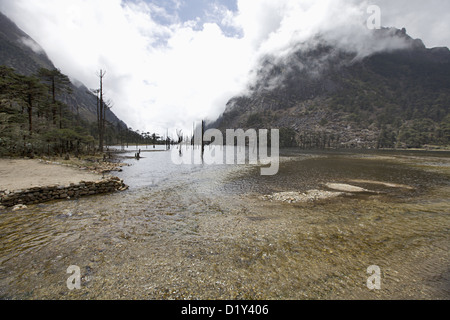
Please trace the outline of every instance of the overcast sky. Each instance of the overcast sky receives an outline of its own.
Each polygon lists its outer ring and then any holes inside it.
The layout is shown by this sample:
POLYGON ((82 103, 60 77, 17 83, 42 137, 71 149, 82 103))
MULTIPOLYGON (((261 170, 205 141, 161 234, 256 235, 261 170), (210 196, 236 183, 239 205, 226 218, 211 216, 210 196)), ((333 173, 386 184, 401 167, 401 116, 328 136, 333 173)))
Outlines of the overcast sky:
POLYGON ((243 90, 250 79, 249 75, 259 57, 268 53, 275 55, 288 52, 295 42, 306 40, 318 32, 328 32, 344 45, 355 44, 364 41, 369 4, 377 4, 381 9, 382 26, 405 28, 413 38, 421 38, 427 47, 444 46, 450 47, 450 0, 389 0, 371 1, 341 0, 82 0, 0 0, 0 10, 41 45, 55 65, 72 78, 80 81, 90 88, 98 88, 97 72, 101 69, 108 71, 105 80, 106 96, 114 102, 114 112, 131 127, 136 130, 164 133, 168 129, 183 128, 185 133, 190 133, 193 121, 205 118, 213 120, 222 113, 228 100, 243 90))

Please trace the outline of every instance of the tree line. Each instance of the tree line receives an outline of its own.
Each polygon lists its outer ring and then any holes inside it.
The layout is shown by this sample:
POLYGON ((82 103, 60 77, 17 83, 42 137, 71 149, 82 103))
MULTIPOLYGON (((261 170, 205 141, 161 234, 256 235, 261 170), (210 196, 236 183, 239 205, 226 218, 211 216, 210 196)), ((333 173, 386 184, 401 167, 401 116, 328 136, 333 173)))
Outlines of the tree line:
POLYGON ((80 116, 79 106, 75 105, 72 110, 66 103, 61 101, 63 96, 72 95, 72 86, 69 78, 56 68, 52 70, 41 68, 36 74, 29 76, 19 74, 12 68, 5 66, 0 66, 0 156, 24 156, 32 158, 37 155, 60 156, 71 154, 76 156, 86 154, 94 154, 103 152, 105 145, 123 145, 133 143, 157 143, 159 139, 156 134, 142 133, 133 130, 122 123, 114 124, 106 120, 107 110, 111 108, 111 103, 104 100, 103 83, 104 71, 100 71, 100 88, 97 93, 97 122, 88 122, 80 116))

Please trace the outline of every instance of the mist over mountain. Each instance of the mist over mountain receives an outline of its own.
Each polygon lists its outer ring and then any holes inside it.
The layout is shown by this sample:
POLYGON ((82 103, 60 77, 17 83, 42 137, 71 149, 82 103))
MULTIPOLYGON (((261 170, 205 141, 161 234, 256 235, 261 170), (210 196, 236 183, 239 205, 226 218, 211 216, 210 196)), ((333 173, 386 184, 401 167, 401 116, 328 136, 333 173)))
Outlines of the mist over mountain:
MULTIPOLYGON (((52 69, 56 68, 40 45, 19 28, 10 19, 0 12, 0 65, 4 65, 15 69, 19 74, 28 75, 36 74, 40 68, 52 69)), ((83 119, 92 122, 97 121, 97 99, 94 94, 90 93, 90 90, 77 80, 72 80, 71 88, 73 94, 62 94, 58 97, 60 101, 68 105, 74 113, 78 112, 83 119)), ((115 125, 119 124, 123 127, 127 126, 111 111, 107 110, 106 116, 106 120, 115 125)), ((93 77, 95 77, 95 70, 93 70, 93 77)))
POLYGON ((287 53, 267 55, 261 60, 259 68, 255 69, 253 79, 245 93, 230 100, 223 115, 212 125, 221 129, 234 128, 280 128, 282 133, 282 146, 300 146, 305 148, 342 147, 382 148, 405 147, 422 147, 426 145, 447 145, 450 141, 450 52, 448 48, 437 48, 427 49, 421 40, 410 38, 405 29, 383 28, 368 32, 366 36, 356 35, 353 39, 337 31, 337 35, 321 34, 294 46, 287 53))
MULTIPOLYGON (((235 97, 229 97, 226 86, 213 85, 207 88, 199 82, 195 82, 195 94, 188 90, 189 96, 202 97, 213 89, 220 88, 223 92, 220 101, 229 99, 223 115, 212 125, 221 129, 234 128, 281 128, 283 145, 295 145, 307 148, 324 147, 360 147, 367 148, 418 147, 449 144, 450 54, 448 48, 427 48, 421 40, 411 38, 405 29, 387 28, 372 30, 360 25, 360 20, 352 19, 353 15, 343 16, 337 22, 326 17, 337 16, 332 11, 321 20, 326 24, 311 29, 302 24, 300 29, 293 14, 279 21, 280 27, 269 34, 253 57, 261 57, 258 64, 248 77, 241 76, 232 78, 248 80, 248 87, 235 97)), ((40 67, 54 68, 53 64, 39 45, 6 17, 0 13, 0 63, 14 68, 22 74, 34 74, 40 67)), ((77 106, 82 117, 91 121, 96 121, 96 99, 83 84, 72 79, 73 94, 58 97, 75 111, 77 106)), ((165 71, 165 83, 171 84, 168 96, 177 97, 176 90, 185 90, 176 72, 170 78, 165 71)), ((108 112, 106 119, 114 124, 122 123, 112 112, 108 112)), ((160 94, 161 88, 155 87, 150 90, 140 90, 146 94, 160 94)), ((136 113, 140 110, 147 105, 133 105, 136 113)), ((182 76, 193 74, 198 69, 192 68, 182 76)), ((228 59, 226 65, 236 63, 234 59, 228 59)), ((192 109, 191 105, 182 110, 186 113, 192 109)), ((201 105, 210 106, 207 98, 201 105)), ((156 118, 161 112, 155 112, 151 118, 156 118)), ((238 85, 230 92, 238 92, 238 85)), ((242 60, 239 65, 245 70, 242 60)), ((179 60, 172 58, 172 64, 179 60)))

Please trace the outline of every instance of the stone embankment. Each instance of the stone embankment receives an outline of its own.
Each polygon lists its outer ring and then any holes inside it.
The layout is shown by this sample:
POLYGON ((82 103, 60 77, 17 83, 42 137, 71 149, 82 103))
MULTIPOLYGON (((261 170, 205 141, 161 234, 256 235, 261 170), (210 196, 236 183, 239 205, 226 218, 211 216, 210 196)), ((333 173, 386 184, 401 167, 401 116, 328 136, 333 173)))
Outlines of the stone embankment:
POLYGON ((110 177, 97 181, 93 181, 89 182, 83 181, 77 184, 73 183, 69 185, 57 185, 33 187, 28 189, 11 191, 5 190, 0 190, 0 206, 11 207, 18 205, 28 205, 41 203, 56 200, 79 198, 85 196, 100 194, 110 193, 118 191, 124 191, 128 188, 120 178, 114 177, 110 177))

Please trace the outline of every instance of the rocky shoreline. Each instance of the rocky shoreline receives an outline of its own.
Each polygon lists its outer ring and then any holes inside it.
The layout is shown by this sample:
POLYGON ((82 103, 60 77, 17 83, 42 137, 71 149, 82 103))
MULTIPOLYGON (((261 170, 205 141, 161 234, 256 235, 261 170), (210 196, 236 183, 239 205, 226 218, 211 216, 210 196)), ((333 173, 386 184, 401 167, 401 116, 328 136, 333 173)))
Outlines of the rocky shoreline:
POLYGON ((2 159, 0 163, 0 170, 4 179, 0 185, 0 209, 14 207, 14 210, 24 209, 26 205, 32 205, 57 200, 65 200, 76 199, 87 196, 110 193, 127 190, 128 186, 118 177, 106 175, 113 171, 122 171, 121 167, 126 164, 101 161, 92 161, 58 162, 47 160, 40 160, 2 159))
POLYGON ((127 164, 119 162, 102 161, 94 159, 87 160, 81 161, 79 160, 74 162, 74 161, 67 162, 63 161, 59 162, 58 161, 54 161, 39 159, 40 162, 46 164, 62 165, 64 166, 76 168, 81 170, 85 170, 97 174, 104 174, 112 172, 122 172, 122 167, 127 166, 127 164))
POLYGON ((99 181, 92 181, 90 182, 82 181, 78 184, 71 184, 68 186, 59 186, 55 185, 39 187, 34 187, 29 189, 12 191, 4 190, 0 190, 0 205, 6 207, 10 207, 19 206, 20 209, 25 205, 37 204, 55 200, 61 200, 65 199, 69 200, 73 198, 77 199, 81 197, 99 194, 111 193, 117 191, 123 191, 129 188, 125 185, 123 181, 116 177, 110 177, 99 181))

